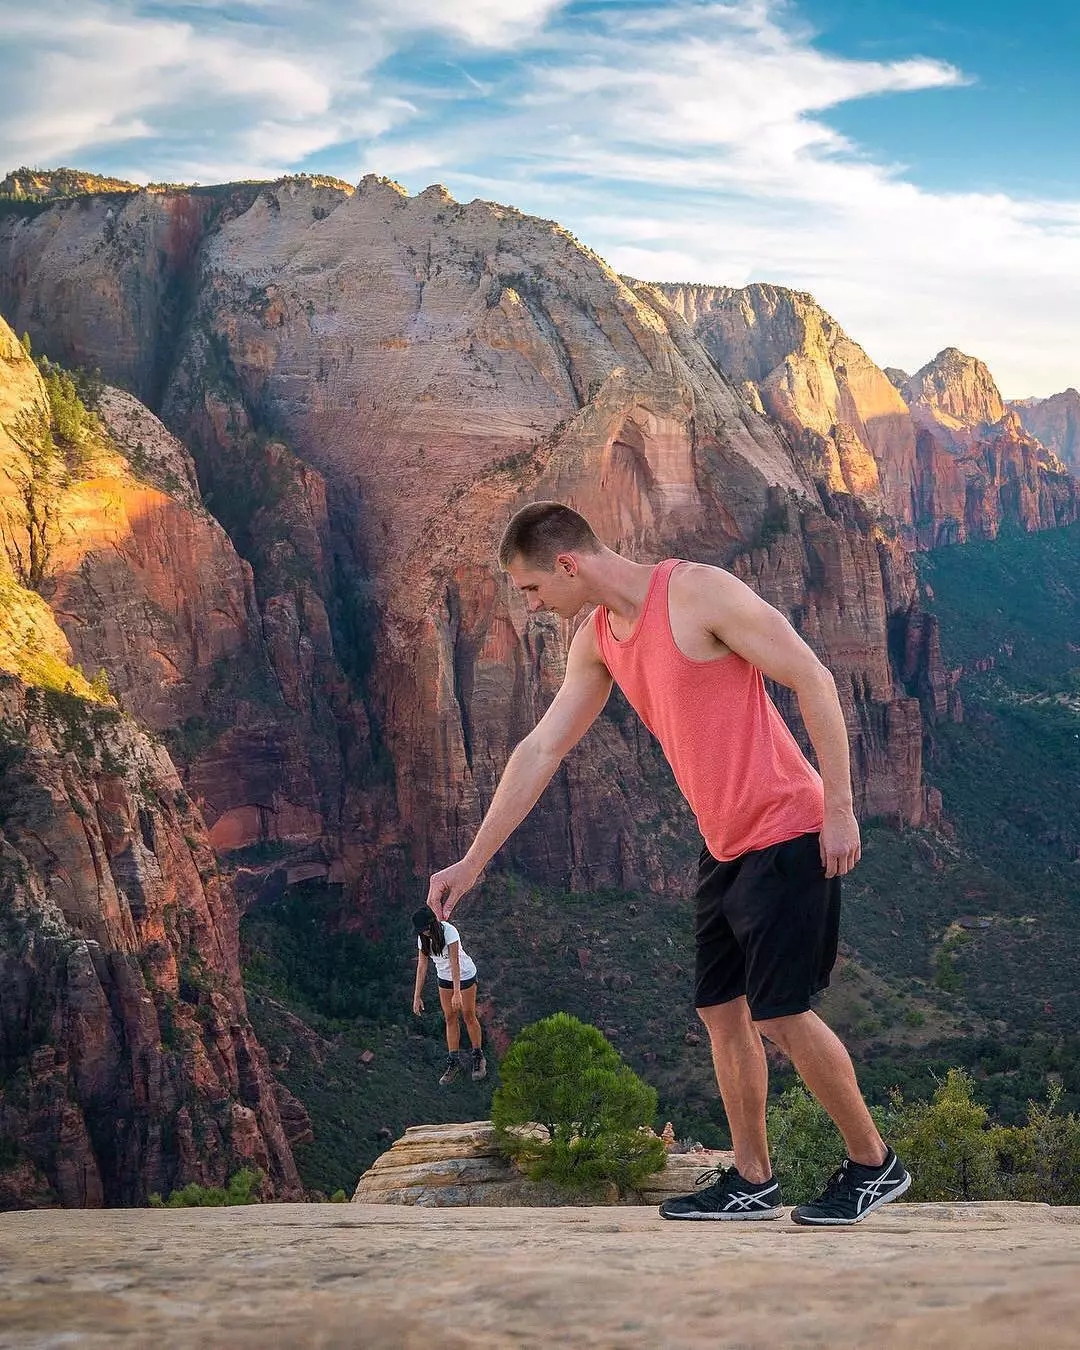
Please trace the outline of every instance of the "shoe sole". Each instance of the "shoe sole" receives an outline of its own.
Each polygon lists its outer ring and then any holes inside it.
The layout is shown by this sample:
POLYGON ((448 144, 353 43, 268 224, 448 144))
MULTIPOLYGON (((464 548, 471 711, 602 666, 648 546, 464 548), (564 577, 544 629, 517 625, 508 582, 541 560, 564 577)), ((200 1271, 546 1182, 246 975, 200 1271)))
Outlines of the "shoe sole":
POLYGON ((871 1202, 857 1217, 851 1219, 831 1218, 813 1218, 801 1216, 794 1209, 791 1216, 794 1223, 800 1226, 853 1226, 863 1221, 878 1208, 902 1196, 909 1188, 912 1182, 911 1174, 905 1174, 905 1178, 893 1190, 871 1202))
POLYGON ((780 1206, 767 1211, 726 1213, 722 1212, 703 1212, 680 1214, 665 1213, 661 1207, 659 1213, 662 1218, 673 1221, 702 1221, 741 1222, 771 1220, 781 1218, 784 1211, 780 1206))

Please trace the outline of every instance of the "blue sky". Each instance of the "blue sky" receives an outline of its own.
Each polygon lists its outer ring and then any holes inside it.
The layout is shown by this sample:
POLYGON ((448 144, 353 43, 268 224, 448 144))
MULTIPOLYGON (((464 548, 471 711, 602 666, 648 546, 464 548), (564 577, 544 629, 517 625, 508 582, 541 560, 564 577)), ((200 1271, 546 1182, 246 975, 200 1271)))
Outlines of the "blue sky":
POLYGON ((141 0, 37 0, 34 6, 0 0, 0 167, 74 165, 135 179, 209 182, 308 169, 355 181, 369 170, 395 178, 413 192, 440 180, 462 201, 480 195, 559 220, 619 269, 643 278, 740 284, 762 279, 811 291, 878 363, 915 369, 948 344, 986 359, 1006 396, 1048 394, 1080 381, 1080 16, 1072 5, 932 0, 495 0, 195 0, 182 6, 141 0))

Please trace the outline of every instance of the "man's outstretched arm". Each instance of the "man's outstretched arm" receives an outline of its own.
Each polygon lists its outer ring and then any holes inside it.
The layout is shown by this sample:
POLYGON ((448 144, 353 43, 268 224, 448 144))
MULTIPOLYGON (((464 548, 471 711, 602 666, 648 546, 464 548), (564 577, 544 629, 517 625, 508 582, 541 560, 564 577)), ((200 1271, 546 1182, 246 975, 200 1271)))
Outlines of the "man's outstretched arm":
POLYGON ((612 678, 598 655, 593 621, 586 619, 572 639, 564 681, 541 721, 512 753, 479 830, 464 858, 431 876, 427 902, 437 916, 448 920, 460 898, 476 883, 484 867, 536 803, 561 762, 600 713, 610 693, 612 678))

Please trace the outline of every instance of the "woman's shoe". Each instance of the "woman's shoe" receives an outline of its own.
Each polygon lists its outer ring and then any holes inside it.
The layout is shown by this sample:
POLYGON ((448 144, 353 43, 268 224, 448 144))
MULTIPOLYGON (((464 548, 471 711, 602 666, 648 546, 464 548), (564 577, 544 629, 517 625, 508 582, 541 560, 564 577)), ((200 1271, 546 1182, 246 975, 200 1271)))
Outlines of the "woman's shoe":
POLYGON ((463 1067, 458 1052, 453 1052, 448 1054, 444 1070, 438 1081, 440 1085, 448 1085, 456 1079, 462 1071, 463 1067))

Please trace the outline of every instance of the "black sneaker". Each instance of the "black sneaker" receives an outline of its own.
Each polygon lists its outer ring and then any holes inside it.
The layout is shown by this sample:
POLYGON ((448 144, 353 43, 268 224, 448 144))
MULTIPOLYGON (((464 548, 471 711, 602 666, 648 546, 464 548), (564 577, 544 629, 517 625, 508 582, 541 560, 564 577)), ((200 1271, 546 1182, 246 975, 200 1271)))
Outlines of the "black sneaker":
POLYGON ((903 1195, 911 1185, 911 1177, 890 1146, 881 1166, 860 1165, 847 1158, 830 1179, 818 1200, 793 1208, 791 1217, 796 1224, 810 1226, 852 1225, 860 1222, 880 1206, 903 1195))
POLYGON ((460 1057, 456 1051, 448 1054, 444 1070, 438 1081, 440 1085, 447 1085, 453 1082, 460 1074, 463 1068, 460 1057))
POLYGON ((479 1081, 484 1079, 487 1074, 487 1069, 486 1060, 482 1048, 477 1047, 472 1049, 471 1054, 471 1077, 473 1081, 479 1081))
POLYGON ((692 1194, 664 1200, 658 1209, 662 1218, 669 1219, 734 1221, 772 1219, 780 1217, 782 1211, 779 1184, 774 1177, 763 1183, 747 1182, 733 1166, 726 1169, 714 1169, 703 1174, 696 1181, 700 1185, 713 1179, 710 1184, 692 1194))

